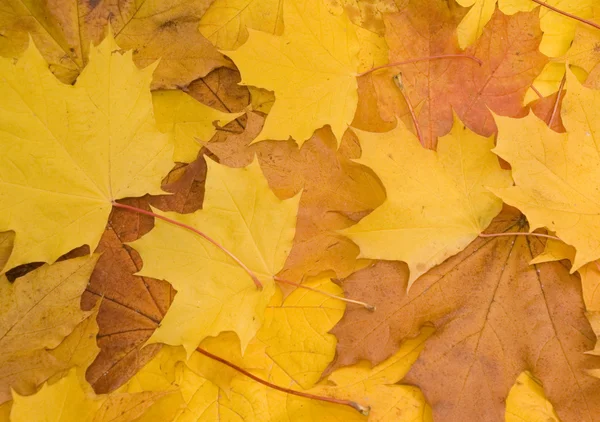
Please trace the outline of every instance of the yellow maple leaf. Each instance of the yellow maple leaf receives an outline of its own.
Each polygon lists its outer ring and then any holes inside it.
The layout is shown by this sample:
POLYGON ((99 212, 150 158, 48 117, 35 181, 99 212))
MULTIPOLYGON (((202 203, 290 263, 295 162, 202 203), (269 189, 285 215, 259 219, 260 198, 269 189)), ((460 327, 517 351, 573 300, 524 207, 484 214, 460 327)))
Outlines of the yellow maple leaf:
POLYGON ((12 422, 27 422, 43 420, 50 420, 58 422, 70 422, 74 421, 83 422, 128 422, 136 419, 145 413, 155 402, 170 392, 146 392, 130 394, 115 393, 106 395, 97 395, 93 393, 87 393, 83 390, 75 370, 70 370, 68 375, 52 385, 46 384, 37 393, 30 396, 23 396, 15 394, 10 416, 12 422))
POLYGON ((600 197, 596 181, 600 179, 600 149, 594 139, 600 132, 600 127, 595 114, 600 105, 600 96, 597 92, 582 86, 572 72, 567 71, 567 93, 563 99, 562 118, 568 133, 557 133, 548 128, 545 123, 530 113, 526 118, 512 119, 496 116, 499 129, 498 141, 494 152, 511 164, 516 187, 490 189, 507 203, 518 208, 527 216, 532 231, 541 227, 546 227, 557 234, 562 240, 576 249, 572 271, 600 258, 600 221, 598 217, 600 197))
MULTIPOLYGON (((256 339, 266 345, 265 353, 299 385, 304 389, 310 388, 319 381, 323 372, 334 358, 337 341, 333 335, 327 332, 341 319, 345 308, 344 302, 330 298, 314 291, 302 289, 297 289, 283 300, 280 293, 274 297, 265 314, 265 322, 257 334, 256 339)), ((330 294, 342 296, 342 289, 327 278, 317 278, 303 283, 307 287, 321 290, 330 294)))
POLYGON ((359 162, 372 168, 382 181, 387 191, 387 198, 385 202, 357 224, 340 232, 360 246, 360 257, 389 260, 402 260, 408 264, 410 271, 409 288, 418 277, 446 259, 462 250, 485 229, 501 209, 502 202, 487 191, 486 186, 508 187, 511 183, 509 172, 501 169, 491 150, 494 140, 479 136, 469 130, 455 117, 451 132, 439 140, 437 153, 421 147, 415 136, 400 123, 393 131, 381 134, 357 131, 364 152, 359 162))
POLYGON ((90 322, 77 326, 91 314, 81 310, 79 304, 81 295, 85 289, 98 256, 71 259, 51 266, 45 265, 11 283, 4 276, 0 276, 0 348, 2 352, 0 356, 0 403, 9 400, 11 388, 22 394, 31 394, 35 387, 57 373, 72 366, 85 367, 95 358, 95 344, 73 345, 74 338, 64 340, 68 335, 94 328, 87 326, 90 322), (72 359, 68 350, 80 350, 81 355, 72 359))
POLYGON ((222 331, 235 331, 240 337, 244 349, 264 320, 264 310, 275 291, 272 277, 280 271, 290 250, 295 231, 296 216, 300 195, 284 201, 280 200, 271 192, 256 160, 246 168, 231 169, 208 160, 206 194, 203 209, 191 214, 182 215, 173 213, 163 214, 180 222, 199 229, 218 242, 240 259, 257 276, 264 286, 262 291, 258 290, 246 272, 232 259, 219 249, 190 231, 159 221, 150 233, 132 244, 142 257, 144 265, 139 274, 169 281, 178 292, 164 319, 149 341, 184 346, 188 353, 192 352, 205 337, 218 335, 222 331))
POLYGON ((152 97, 156 121, 158 128, 171 136, 174 147, 173 161, 189 163, 195 160, 203 143, 207 143, 217 131, 212 122, 217 122, 222 127, 245 113, 225 113, 203 104, 184 92, 177 90, 161 90, 152 92, 152 97))
MULTIPOLYGON (((569 62, 569 64, 578 66, 582 68, 587 72, 590 73, 594 67, 600 63, 600 52, 598 46, 598 29, 589 25, 579 24, 576 30, 572 45, 562 59, 569 62)), ((592 8, 591 21, 600 22, 600 5, 595 4, 592 8)))
POLYGON ((256 141, 265 140, 287 140, 290 136, 300 144, 313 135, 313 131, 329 123, 338 140, 342 138, 343 133, 352 121, 358 100, 356 75, 359 64, 358 57, 359 45, 354 26, 345 14, 334 17, 320 0, 285 1, 283 9, 285 27, 282 37, 256 31, 251 31, 247 42, 235 51, 223 52, 234 60, 242 75, 242 84, 255 86, 274 91, 276 100, 256 141))
MULTIPOLYGON (((401 411, 406 420, 431 421, 430 412, 418 388, 394 385, 408 370, 417 357, 431 331, 427 330, 419 337, 406 343, 396 355, 372 369, 367 363, 334 371, 325 381, 313 386, 334 355, 335 339, 327 333, 343 314, 345 304, 316 292, 299 289, 282 301, 280 297, 273 298, 266 323, 249 345, 244 355, 240 354, 239 339, 230 333, 207 339, 201 346, 265 380, 283 387, 334 398, 354 400, 371 406, 370 421, 394 420, 401 411), (299 383, 311 388, 304 390, 299 383)), ((270 388, 253 380, 229 367, 196 352, 184 363, 185 355, 180 348, 164 347, 154 360, 144 367, 122 390, 131 392, 146 391, 160 391, 176 384, 180 390, 180 403, 170 402, 169 406, 175 409, 170 418, 162 419, 180 422, 188 420, 215 420, 235 415, 245 421, 315 421, 330 420, 365 421, 366 417, 351 407, 297 396, 270 388)), ((310 285, 337 295, 341 289, 324 277, 308 281, 310 285)))
POLYGON ((236 49, 248 39, 248 29, 257 30, 280 36, 283 31, 283 0, 216 0, 202 16, 199 26, 200 33, 212 42, 218 49, 231 50, 236 49))
MULTIPOLYGON (((471 7, 457 28, 459 44, 463 49, 475 42, 482 33, 485 26, 489 21, 496 7, 496 2, 502 12, 509 15, 519 12, 527 12, 540 7, 540 26, 544 34, 539 48, 542 53, 553 58, 563 54, 567 51, 574 36, 578 23, 573 19, 545 8, 530 0, 457 0, 461 6, 471 7)), ((585 18, 589 17, 592 6, 595 0, 547 0, 546 3, 563 11, 585 18)))
POLYGON ((536 380, 532 376, 528 371, 524 371, 519 376, 512 387, 506 400, 506 409, 505 422, 537 421, 544 422, 558 422, 559 419, 552 405, 546 398, 541 384, 536 380))
POLYGON ((132 63, 130 51, 122 55, 111 34, 101 44, 92 48, 89 63, 74 86, 62 84, 52 75, 33 42, 20 60, 0 59, 0 190, 0 199, 3 209, 0 219, 0 230, 15 230, 14 248, 4 270, 32 261, 54 262, 59 256, 83 244, 88 244, 92 250, 96 247, 111 209, 111 201, 121 198, 161 192, 158 181, 171 167, 172 148, 168 136, 159 132, 155 125, 149 88, 153 67, 140 70, 132 63))

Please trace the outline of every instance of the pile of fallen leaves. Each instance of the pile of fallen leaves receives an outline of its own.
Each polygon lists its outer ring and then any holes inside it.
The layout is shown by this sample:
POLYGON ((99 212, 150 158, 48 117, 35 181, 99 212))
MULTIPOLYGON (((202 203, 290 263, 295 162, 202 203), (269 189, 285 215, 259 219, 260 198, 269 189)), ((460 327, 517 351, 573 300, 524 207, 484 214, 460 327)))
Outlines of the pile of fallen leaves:
POLYGON ((600 6, 599 0, 230 0, 50 1, 0 0, 0 343, 0 421, 110 421, 596 421, 600 419, 600 346, 595 346, 600 327, 600 97, 600 6))

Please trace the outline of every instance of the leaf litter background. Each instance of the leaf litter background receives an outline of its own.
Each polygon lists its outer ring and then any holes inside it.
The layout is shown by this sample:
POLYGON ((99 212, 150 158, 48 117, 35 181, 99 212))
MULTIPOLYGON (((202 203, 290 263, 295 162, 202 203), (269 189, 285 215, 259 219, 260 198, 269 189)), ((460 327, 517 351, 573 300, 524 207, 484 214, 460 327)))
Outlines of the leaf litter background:
MULTIPOLYGON (((5 159, 0 170, 0 262, 3 267, 0 319, 0 417, 4 420, 226 420, 366 420, 365 416, 347 406, 308 399, 273 390, 194 350, 201 347, 276 385, 323 396, 352 400, 371 407, 369 420, 597 420, 600 386, 595 332, 599 332, 597 288, 600 282, 596 189, 599 149, 595 144, 600 31, 546 9, 531 1, 252 1, 32 2, 0 1, 0 53, 2 57, 2 142, 5 159), (20 247, 27 225, 47 229, 40 219, 67 218, 58 206, 32 195, 20 197, 22 186, 69 192, 68 181, 43 176, 62 166, 26 149, 35 140, 46 142, 44 135, 27 131, 31 117, 20 108, 21 100, 56 140, 82 163, 85 173, 115 186, 115 176, 79 155, 78 143, 102 146, 128 129, 105 133, 96 113, 109 103, 108 127, 124 119, 127 104, 150 121, 146 134, 162 141, 173 159, 161 159, 146 183, 154 182, 153 195, 123 199, 122 203, 191 220, 215 211, 227 246, 257 244, 257 258, 274 263, 258 271, 266 289, 256 291, 249 276, 215 250, 206 249, 207 259, 189 253, 192 242, 169 226, 162 242, 152 217, 113 207, 103 232, 67 224, 54 229, 59 240, 37 254, 20 247), (257 304, 199 333, 174 335, 193 319, 222 318, 204 292, 213 285, 224 302, 236 285, 242 302, 257 304), (285 242, 230 221, 277 221, 283 206, 296 210, 285 242), (84 82, 83 70, 103 72, 121 60, 139 94, 121 85, 121 72, 97 74, 106 85, 84 82), (478 238, 478 234, 522 232, 546 227, 571 244, 535 237, 478 238), (273 281, 273 276, 375 305, 375 312, 315 292, 273 281), (221 215, 227 204, 214 205, 221 186, 231 186, 237 210, 221 215), (440 55, 471 56, 420 60, 356 76, 376 66, 440 55), (234 266, 236 276, 221 280, 213 265, 234 266), (64 105, 70 131, 62 133, 57 113, 64 105), (161 253, 165 240, 173 240, 180 255, 161 253), (258 210, 272 194, 271 217, 258 210), (110 33, 117 43, 94 47, 110 33), (30 212, 14 211, 31 199, 30 212), (266 257, 275 249, 282 263, 266 257), (251 173, 251 162, 260 164, 260 172, 251 173), (93 106, 82 106, 86 91, 93 106)), ((598 20, 600 5, 593 0, 570 2, 556 0, 548 3, 582 18, 598 20)), ((132 180, 130 167, 149 159, 127 150, 119 177, 132 180)), ((111 191, 100 201, 104 210, 115 198, 111 191)))

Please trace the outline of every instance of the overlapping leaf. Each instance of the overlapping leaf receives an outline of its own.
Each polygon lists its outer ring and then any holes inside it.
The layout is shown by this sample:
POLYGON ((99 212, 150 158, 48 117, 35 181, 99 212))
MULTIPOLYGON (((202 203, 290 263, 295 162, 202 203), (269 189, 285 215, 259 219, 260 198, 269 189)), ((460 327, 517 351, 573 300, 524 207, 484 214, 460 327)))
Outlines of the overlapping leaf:
MULTIPOLYGON (((177 384, 181 390, 180 403, 186 407, 182 412, 175 412, 162 420, 175 421, 237 417, 250 421, 275 420, 308 421, 333 420, 364 421, 365 417, 352 407, 299 397, 269 388, 199 353, 194 353, 186 363, 180 362, 186 356, 182 351, 169 347, 162 350, 126 387, 124 391, 158 391, 177 384)), ((267 323, 249 345, 243 357, 239 353, 239 342, 235 336, 227 334, 205 341, 203 347, 269 382, 303 392, 301 386, 311 387, 334 354, 335 339, 327 331, 340 318, 344 308, 343 303, 314 292, 298 289, 284 301, 275 297, 267 317, 267 323)), ((416 358, 428 333, 406 343, 397 355, 375 368, 370 368, 366 365, 339 370, 329 376, 326 381, 306 390, 308 393, 343 399, 353 399, 372 407, 369 421, 394 420, 394 415, 401 414, 408 420, 428 421, 427 407, 420 392, 414 387, 394 385, 416 358)), ((309 282, 308 286, 321 288, 337 295, 341 290, 327 279, 316 279, 309 282)))
POLYGON ((134 394, 116 394, 96 396, 92 393, 85 393, 74 371, 70 371, 66 377, 51 385, 47 384, 36 394, 29 396, 15 395, 10 415, 12 422, 27 422, 45 419, 60 422, 70 422, 75 420, 83 422, 127 422, 136 419, 145 413, 147 409, 168 392, 146 392, 134 394))
MULTIPOLYGON (((21 394, 32 394, 36 387, 57 373, 78 364, 72 361, 73 347, 60 344, 90 313, 79 310, 79 297, 83 292, 98 256, 70 260, 50 266, 44 266, 17 280, 14 284, 9 282, 5 276, 0 276, 0 347, 2 351, 0 358, 0 403, 10 400, 11 389, 21 394)), ((89 364, 85 351, 79 350, 80 355, 74 358, 89 364)), ((95 341, 91 345, 95 350, 95 341)))
MULTIPOLYGON (((517 12, 531 11, 539 7, 539 13, 541 28, 544 32, 544 37, 540 45, 540 51, 549 56, 554 57, 564 54, 569 47, 575 33, 577 22, 573 19, 545 8, 530 0, 457 0, 463 6, 472 6, 458 27, 458 35, 461 48, 464 48, 474 43, 482 34, 484 28, 493 15, 497 3, 500 10, 506 14, 513 14, 517 12)), ((546 0, 545 3, 567 13, 584 18, 588 17, 595 0, 546 0)))
POLYGON ((600 230, 598 185, 596 181, 600 175, 600 150, 594 138, 600 133, 600 127, 595 113, 600 103, 600 94, 596 91, 583 87, 572 73, 568 72, 567 77, 568 91, 563 101, 562 119, 568 133, 559 134, 554 132, 535 116, 530 115, 522 119, 497 118, 500 129, 497 146, 494 151, 511 164, 516 186, 503 189, 491 189, 508 204, 518 207, 527 216, 532 228, 546 227, 567 243, 575 247, 576 253, 573 265, 573 270, 600 258, 600 230))
POLYGON ((206 187, 207 193, 202 210, 186 215, 166 214, 171 218, 200 230, 230 251, 256 275, 263 285, 263 290, 258 290, 246 271, 230 257, 214 245, 189 230, 159 221, 150 233, 131 244, 140 254, 144 263, 139 275, 168 280, 178 292, 161 325, 151 337, 150 342, 161 342, 174 345, 184 345, 189 355, 205 337, 218 335, 221 331, 235 331, 239 336, 244 349, 262 323, 264 310, 275 290, 272 277, 281 269, 289 252, 294 235, 299 196, 281 202, 270 190, 256 161, 246 168, 230 170, 209 160, 206 187))
POLYGON ((412 106, 421 129, 424 145, 431 148, 436 146, 436 138, 449 132, 452 125, 452 109, 471 130, 484 136, 491 136, 496 130, 490 110, 498 114, 514 117, 525 115, 526 109, 521 105, 526 92, 548 59, 538 51, 541 35, 537 15, 533 13, 519 13, 510 17, 496 11, 477 43, 463 51, 458 48, 456 36, 456 24, 463 14, 460 9, 451 9, 443 2, 428 2, 412 1, 399 13, 386 16, 386 40, 390 49, 389 62, 397 62, 451 54, 467 55, 481 60, 481 65, 472 59, 451 57, 419 61, 379 72, 375 75, 384 119, 390 120, 394 114, 402 117, 405 113, 404 100, 393 81, 393 75, 401 74, 402 91, 412 106))
POLYGON ((281 35, 283 31, 283 0, 216 0, 210 6, 200 21, 199 29, 201 33, 217 47, 224 50, 234 50, 248 40, 248 30, 258 30, 275 35, 281 35))
POLYGON ((282 37, 256 31, 251 31, 247 42, 236 50, 225 53, 234 60, 242 75, 242 83, 274 91, 277 99, 270 112, 263 128, 255 141, 266 140, 286 140, 291 137, 301 145, 315 130, 327 124, 331 126, 335 136, 339 139, 352 120, 357 105, 357 89, 356 74, 358 67, 358 41, 352 24, 346 15, 333 16, 322 2, 317 0, 284 1, 283 12, 285 27, 282 37))
POLYGON ((384 204, 355 225, 341 232, 360 246, 361 257, 377 259, 406 261, 410 270, 409 287, 420 276, 436 265, 463 249, 484 230, 501 209, 501 201, 487 191, 486 186, 509 186, 512 182, 507 171, 503 170, 490 150, 493 146, 492 141, 474 134, 456 119, 452 133, 440 139, 437 153, 422 148, 416 138, 400 123, 395 130, 382 134, 359 132, 358 136, 363 146, 363 154, 359 162, 374 169, 386 188, 387 198, 384 204))
POLYGON ((49 71, 45 62, 32 44, 19 61, 0 59, 0 122, 2 154, 0 158, 0 201, 4 207, 0 219, 0 230, 15 230, 14 247, 5 270, 24 263, 35 261, 52 262, 73 248, 87 244, 94 250, 99 240, 111 209, 111 201, 121 198, 161 192, 158 183, 171 166, 172 147, 167 136, 160 133, 155 125, 149 88, 153 68, 140 70, 132 63, 131 52, 122 55, 110 34, 91 54, 91 60, 74 86, 61 84, 49 71))
MULTIPOLYGON (((468 248, 421 277, 407 295, 405 291, 408 279, 407 268, 397 262, 381 263, 356 273, 343 282, 347 294, 367 301, 377 307, 376 313, 350 308, 333 332, 339 340, 336 366, 350 364, 365 358, 376 364, 397 350, 401 341, 414 335, 424 325, 432 321, 436 328, 435 334, 428 340, 422 353, 403 381, 420 386, 432 407, 435 417, 456 421, 471 420, 500 421, 504 419, 504 402, 511 387, 521 372, 527 369, 544 384, 544 390, 562 420, 594 421, 600 408, 600 402, 597 393, 600 381, 587 374, 586 370, 598 367, 598 358, 583 353, 593 347, 595 337, 585 317, 579 279, 560 263, 530 266, 529 261, 544 249, 539 240, 508 236, 475 240, 468 248)), ((524 231, 522 217, 512 209, 498 216, 489 229, 493 234, 524 231)))
POLYGON ((211 139, 216 132, 213 122, 218 122, 219 126, 224 126, 244 113, 225 113, 207 106, 195 100, 190 96, 178 90, 154 91, 152 96, 158 129, 171 135, 174 148, 173 161, 189 163, 195 160, 201 147, 211 139))
POLYGON ((245 132, 238 135, 222 134, 207 147, 223 164, 236 167, 248 165, 256 154, 270 186, 279 196, 285 198, 292 196, 303 190, 299 206, 294 244, 281 275, 292 280, 297 280, 326 271, 334 271, 338 277, 345 277, 355 270, 358 248, 350 241, 333 231, 349 227, 366 213, 380 205, 384 199, 384 190, 373 175, 365 171, 365 167, 352 162, 349 158, 356 157, 359 152, 358 142, 349 135, 342 140, 341 148, 337 151, 337 141, 329 129, 320 129, 299 149, 291 142, 267 141, 247 146, 260 131, 264 119, 251 112, 245 132))
POLYGON ((0 26, 3 32, 0 38, 0 55, 7 57, 18 56, 26 49, 30 35, 53 72, 63 82, 72 83, 88 63, 92 43, 97 44, 104 38, 109 22, 115 32, 117 41, 122 48, 134 50, 133 58, 138 66, 146 67, 160 60, 153 81, 153 88, 173 88, 186 85, 196 79, 205 75, 215 68, 230 64, 197 30, 198 23, 209 4, 204 0, 171 0, 134 2, 121 0, 111 1, 60 0, 51 2, 8 0, 0 4, 0 26))

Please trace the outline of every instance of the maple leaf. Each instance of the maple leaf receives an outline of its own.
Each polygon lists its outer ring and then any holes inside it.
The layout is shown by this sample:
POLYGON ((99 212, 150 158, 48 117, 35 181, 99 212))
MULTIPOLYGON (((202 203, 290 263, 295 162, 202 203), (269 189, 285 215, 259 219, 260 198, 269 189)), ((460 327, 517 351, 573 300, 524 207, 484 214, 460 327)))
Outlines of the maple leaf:
MULTIPOLYGON (((472 6, 457 28, 458 38, 462 49, 474 43, 481 35, 485 26, 492 17, 497 1, 500 10, 506 14, 511 15, 517 12, 529 12, 539 7, 540 24, 544 35, 540 45, 540 51, 547 56, 555 57, 564 54, 571 44, 578 23, 570 18, 550 10, 530 0, 512 0, 508 1, 488 0, 457 0, 461 6, 472 6)), ((581 17, 588 17, 595 0, 544 0, 545 4, 556 7, 565 12, 581 17)))
MULTIPOLYGON (((178 421, 197 418, 215 419, 231 414, 243 415, 246 420, 288 420, 296 421, 339 420, 362 421, 367 419, 354 409, 336 404, 311 400, 271 389, 222 364, 196 352, 184 364, 185 354, 181 350, 169 347, 162 349, 155 359, 139 372, 121 391, 159 391, 175 384, 181 388, 181 403, 186 408, 181 414, 168 420, 178 421)), ((222 356, 267 381, 302 391, 298 383, 311 387, 334 354, 335 340, 327 332, 342 316, 344 304, 315 292, 299 289, 283 300, 277 296, 273 298, 266 323, 251 342, 242 358, 238 339, 229 333, 205 341, 201 347, 222 356)), ((336 398, 369 397, 372 408, 369 420, 383 420, 401 412, 404 416, 419 420, 427 408, 419 391, 413 387, 394 385, 416 358, 428 333, 406 343, 395 356, 376 368, 369 368, 365 365, 339 370, 306 392, 336 398)), ((341 289, 326 278, 317 278, 308 282, 308 286, 321 288, 336 295, 341 289)))
MULTIPOLYGON (((174 290, 167 282, 146 277, 137 277, 133 275, 142 268, 142 261, 136 251, 122 244, 136 240, 153 228, 152 217, 117 208, 113 212, 96 251, 102 255, 94 269, 87 289, 82 298, 82 307, 86 309, 93 305, 101 296, 104 300, 100 309, 99 320, 100 329, 98 342, 101 352, 87 371, 87 379, 98 394, 112 391, 124 383, 152 358, 160 349, 160 345, 156 344, 143 347, 164 316, 175 294, 174 290)), ((150 204, 164 211, 187 213, 200 209, 203 201, 206 170, 205 159, 201 158, 190 164, 176 167, 163 181, 162 189, 173 194, 120 201, 128 205, 150 211, 150 204)))
MULTIPOLYGON (((579 66, 589 73, 600 63, 600 46, 597 34, 598 29, 590 26, 581 24, 577 26, 572 44, 567 52, 561 59, 572 65, 579 66)), ((591 21, 600 22, 600 6, 596 5, 592 5, 591 21)))
MULTIPOLYGON (((79 310, 79 297, 83 292, 97 258, 97 256, 70 260, 50 266, 45 265, 18 279, 13 283, 9 283, 5 276, 0 276, 0 346, 2 353, 0 360, 0 402, 10 400, 11 389, 22 394, 29 394, 35 391, 35 387, 62 370, 67 369, 71 359, 61 344, 65 338, 74 331, 75 327, 91 313, 79 310)), ((82 353, 83 361, 89 363, 82 353)))
POLYGON ((221 134, 206 147, 225 165, 236 167, 248 165, 256 155, 269 185, 280 198, 289 198, 302 190, 298 213, 294 243, 281 275, 286 278, 297 280, 326 271, 334 271, 338 277, 345 277, 356 269, 355 259, 360 251, 351 241, 333 232, 355 223, 361 216, 380 205, 384 199, 384 190, 374 176, 364 171, 365 167, 352 162, 348 158, 355 158, 359 152, 358 141, 343 137, 340 149, 336 151, 338 143, 329 128, 319 129, 300 149, 292 142, 267 141, 249 145, 261 129, 264 119, 255 113, 250 113, 245 131, 240 135, 221 134))
POLYGON ((85 422, 94 422, 111 421, 124 422, 134 420, 140 416, 157 400, 169 392, 146 392, 134 394, 116 394, 96 396, 92 394, 86 394, 73 370, 68 375, 52 385, 47 384, 43 386, 41 390, 34 395, 28 396, 15 395, 10 415, 11 421, 16 422, 26 422, 50 418, 58 422, 69 422, 75 420, 85 422))
POLYGON ((19 0, 7 0, 0 5, 0 26, 4 29, 0 41, 0 56, 11 57, 20 55, 27 47, 29 33, 55 75, 65 83, 72 83, 87 64, 92 42, 97 44, 104 38, 109 22, 114 30, 118 44, 125 49, 134 50, 133 58, 138 66, 146 67, 161 59, 154 75, 153 88, 173 88, 186 85, 193 80, 206 75, 215 67, 231 65, 197 30, 199 19, 209 5, 203 0, 169 0, 136 3, 122 0, 97 2, 84 0, 47 2, 23 2, 19 0))
POLYGON ((138 275, 168 280, 178 292, 172 305, 162 322, 149 341, 184 346, 190 354, 206 336, 214 336, 229 329, 239 335, 244 349, 262 323, 264 309, 276 289, 272 278, 282 267, 291 247, 299 200, 299 196, 281 202, 270 190, 256 161, 243 169, 228 169, 209 160, 206 187, 207 194, 202 210, 188 215, 166 214, 171 218, 190 226, 198 228, 238 257, 262 282, 265 289, 258 291, 245 270, 222 251, 189 231, 159 221, 150 233, 131 244, 141 255, 144 265, 138 275))
POLYGON ((508 187, 512 183, 508 171, 502 170, 491 151, 493 141, 476 135, 464 127, 459 120, 455 119, 454 129, 446 137, 440 138, 437 153, 422 148, 416 138, 400 123, 395 130, 382 134, 366 132, 357 132, 363 146, 363 155, 358 162, 372 168, 382 181, 387 193, 387 199, 382 205, 355 225, 340 231, 361 247, 361 257, 377 259, 400 260, 407 262, 410 272, 408 287, 420 276, 436 265, 463 249, 484 230, 501 209, 501 202, 487 191, 488 186, 508 187))
POLYGON ((82 308, 88 308, 101 297, 103 298, 98 319, 100 328, 98 344, 101 350, 98 356, 87 371, 87 379, 97 393, 105 393, 113 390, 132 376, 136 370, 150 360, 159 349, 159 345, 152 345, 140 350, 153 331, 157 328, 174 295, 173 289, 164 281, 132 276, 142 268, 141 260, 135 251, 123 246, 122 242, 131 241, 137 238, 127 231, 132 226, 137 228, 136 233, 140 235, 151 229, 152 224, 134 214, 121 210, 115 210, 96 250, 102 255, 91 276, 87 289, 82 298, 82 308))
MULTIPOLYGON (((392 76, 401 73, 402 91, 414 109, 423 138, 424 145, 430 148, 435 147, 436 138, 448 133, 453 124, 452 109, 467 126, 480 135, 489 136, 497 132, 490 110, 498 114, 514 117, 526 115, 526 109, 521 105, 526 92, 547 61, 546 57, 537 50, 541 37, 537 16, 533 13, 521 13, 508 17, 497 11, 485 28, 483 35, 475 45, 465 50, 463 54, 480 59, 483 64, 464 58, 449 58, 424 61, 398 66, 390 70, 378 72, 374 77, 377 89, 384 94, 379 95, 384 120, 392 120, 394 114, 401 117, 407 112, 402 96, 389 94, 398 91, 392 76)), ((386 40, 390 49, 389 62, 397 62, 424 57, 463 53, 458 47, 455 34, 456 24, 462 15, 461 10, 449 10, 445 2, 429 2, 425 5, 418 1, 411 1, 402 12, 386 16, 386 40)))
MULTIPOLYGON (((431 401, 437 419, 447 420, 594 419, 598 409, 598 365, 600 326, 600 268, 594 260, 578 268, 583 289, 558 259, 574 260, 582 252, 551 237, 541 255, 543 240, 514 233, 525 226, 523 217, 507 211, 490 228, 499 239, 475 239, 498 211, 501 201, 485 188, 502 191, 512 183, 490 150, 493 140, 474 136, 496 134, 492 112, 516 118, 532 111, 576 148, 595 178, 597 150, 584 138, 592 131, 594 100, 572 105, 578 91, 569 84, 567 98, 563 91, 564 60, 585 59, 573 71, 589 88, 598 86, 600 67, 594 64, 594 34, 548 8, 504 16, 537 7, 532 0, 501 1, 459 0, 474 5, 471 11, 443 1, 345 0, 214 0, 25 2, 9 0, 0 6, 0 53, 11 59, 0 62, 0 204, 0 266, 23 265, 6 275, 11 280, 43 264, 84 243, 90 243, 62 257, 102 252, 82 299, 83 312, 76 306, 85 283, 78 279, 72 291, 49 294, 56 304, 68 303, 66 326, 58 325, 51 345, 25 345, 49 336, 0 339, 0 420, 8 419, 12 404, 10 386, 15 390, 14 420, 58 419, 164 421, 195 419, 296 420, 365 420, 361 405, 371 405, 370 420, 432 421, 431 401), (401 263, 380 263, 358 258, 359 247, 339 231, 393 222, 402 235, 381 240, 373 257, 409 262, 410 275, 401 263), (220 48, 237 49, 245 85, 237 70, 213 67, 232 65, 202 34, 220 48), (407 237, 406 216, 433 227, 425 236, 407 237), (175 226, 183 221, 215 238, 225 250, 175 226), (396 119, 414 126, 425 147, 434 148, 441 135, 439 152, 424 150, 396 119), (549 65, 538 49, 555 56, 564 55, 574 28, 578 28, 575 48, 549 65), (466 27, 480 39, 465 51, 458 49, 466 27), (228 169, 211 161, 203 210, 206 168, 203 154, 240 169, 228 169), (94 47, 111 22, 122 50, 111 40, 94 47), (28 30, 48 64, 30 47, 21 60, 12 59, 27 47, 28 30), (344 298, 329 276, 346 277, 349 296, 344 298), (329 332, 344 312, 344 299, 349 301, 346 317, 332 333, 340 337, 334 366, 336 338, 329 332), (374 313, 356 309, 363 297, 378 306, 374 313), (174 158, 191 164, 178 164, 159 185, 174 158), (161 55, 162 62, 140 72, 134 65, 152 64, 161 55), (149 169, 141 184, 132 169, 149 169), (453 126, 452 109, 466 123, 453 126), (134 143, 114 141, 138 133, 134 143), (144 261, 127 243, 141 246, 144 261), (151 210, 160 209, 155 229, 151 210), (426 271, 408 292, 404 290, 422 272, 426 271), (562 125, 560 107, 571 120, 562 125), (108 146, 121 154, 113 161, 108 146), (17 185, 22 196, 4 187, 17 185)), ((564 9, 589 18, 591 1, 550 0, 564 9)), ((555 145, 544 150, 544 161, 579 165, 555 145)), ((40 274, 34 271, 10 284, 2 277, 0 288, 9 291, 40 274)), ((50 287, 63 282, 52 273, 64 263, 43 266, 50 287)), ((539 183, 516 164, 512 171, 524 175, 517 186, 539 183)), ((33 331, 46 321, 33 310, 27 317, 33 331)), ((0 327, 12 325, 9 317, 0 315, 0 327)), ((358 239, 363 256, 371 246, 358 239)), ((556 187, 540 180, 544 193, 556 187)), ((524 122, 511 121, 511 132, 524 122)), ((565 205, 580 203, 565 196, 565 205)))
MULTIPOLYGON (((162 319, 175 295, 174 290, 166 281, 132 275, 142 268, 142 261, 136 251, 122 243, 135 241, 153 228, 153 217, 114 208, 105 231, 95 252, 103 254, 95 267, 81 302, 84 310, 94 305, 100 297, 104 299, 100 308, 99 321, 100 328, 98 341, 100 353, 87 372, 87 379, 98 393, 106 393, 114 390, 125 382, 160 350, 160 345, 143 346, 162 319)), ((202 158, 188 165, 177 165, 163 181, 162 189, 173 194, 123 200, 121 203, 150 211, 150 204, 162 210, 189 213, 200 208, 203 200, 206 165, 202 158)))
POLYGON ((83 244, 88 244, 93 249, 97 244, 111 209, 111 202, 118 198, 161 192, 156 180, 171 167, 172 146, 167 136, 160 133, 155 126, 149 89, 153 68, 138 70, 131 60, 131 52, 122 55, 110 34, 99 46, 92 49, 89 63, 74 86, 63 85, 48 71, 46 63, 32 44, 19 62, 0 58, 0 93, 2 113, 0 119, 2 154, 0 158, 0 197, 4 211, 0 216, 0 230, 12 230, 16 232, 13 250, 4 270, 32 261, 54 262, 61 255, 83 244))
POLYGON ((597 180, 600 171, 599 150, 593 139, 600 130, 595 122, 595 110, 600 104, 600 96, 597 92, 582 86, 571 72, 567 72, 567 93, 563 99, 562 119, 568 133, 557 134, 536 117, 531 115, 519 120, 496 117, 500 129, 495 152, 511 164, 516 187, 491 190, 508 204, 518 207, 527 216, 533 230, 539 227, 547 227, 568 244, 574 246, 577 252, 573 263, 573 272, 585 264, 600 258, 600 245, 597 234, 600 229, 600 220, 596 217, 598 213, 596 184, 590 181, 597 180))
POLYGON ((215 0, 202 16, 199 26, 199 31, 219 49, 228 50, 236 49, 248 39, 249 29, 262 31, 274 35, 281 35, 283 31, 283 0, 215 0))
MULTIPOLYGON (((528 262, 543 249, 539 241, 529 241, 522 236, 476 239, 468 248, 421 277, 406 295, 407 271, 403 264, 382 262, 356 273, 344 281, 344 289, 348 295, 365 300, 377 307, 377 311, 373 313, 349 307, 344 317, 332 331, 339 340, 336 366, 367 359, 376 364, 397 350, 399 342, 414 335, 426 322, 433 322, 437 332, 428 340, 422 353, 403 381, 420 386, 433 409, 434 416, 449 420, 503 420, 504 400, 518 375, 526 368, 543 383, 546 394, 563 420, 593 421, 600 406, 597 393, 600 381, 585 374, 585 370, 598 366, 598 359, 582 354, 593 345, 594 336, 584 316, 579 281, 559 262, 530 267, 528 262)), ((521 216, 513 210, 507 210, 499 215, 489 228, 492 233, 509 233, 523 230, 521 216)))
POLYGON ((291 137, 301 144, 312 135, 314 130, 327 124, 331 126, 336 138, 340 139, 352 120, 357 105, 357 85, 356 78, 359 45, 353 26, 345 14, 338 16, 331 15, 323 3, 317 0, 304 0, 284 3, 283 12, 285 27, 282 37, 252 30, 247 41, 238 50, 225 52, 237 65, 242 75, 242 84, 255 86, 274 91, 276 99, 261 132, 255 140, 286 140, 291 137))
POLYGON ((216 121, 221 126, 225 125, 237 118, 244 113, 225 113, 207 106, 195 100, 189 95, 177 90, 154 91, 152 96, 157 125, 160 130, 171 135, 173 139, 174 150, 173 161, 189 163, 195 160, 202 145, 210 140, 216 132, 216 128, 212 123, 216 121))

